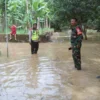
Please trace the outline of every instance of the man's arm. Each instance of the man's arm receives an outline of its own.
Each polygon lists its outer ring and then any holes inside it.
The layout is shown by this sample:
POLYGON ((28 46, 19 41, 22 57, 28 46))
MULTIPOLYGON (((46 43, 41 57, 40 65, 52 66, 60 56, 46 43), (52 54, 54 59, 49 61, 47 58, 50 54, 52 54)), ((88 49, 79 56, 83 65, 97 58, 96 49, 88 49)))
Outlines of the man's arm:
POLYGON ((82 42, 83 37, 81 28, 79 27, 76 28, 77 34, 77 39, 75 41, 75 45, 76 45, 80 42, 82 42))
POLYGON ((82 29, 79 27, 76 28, 77 34, 78 35, 82 35, 82 29))

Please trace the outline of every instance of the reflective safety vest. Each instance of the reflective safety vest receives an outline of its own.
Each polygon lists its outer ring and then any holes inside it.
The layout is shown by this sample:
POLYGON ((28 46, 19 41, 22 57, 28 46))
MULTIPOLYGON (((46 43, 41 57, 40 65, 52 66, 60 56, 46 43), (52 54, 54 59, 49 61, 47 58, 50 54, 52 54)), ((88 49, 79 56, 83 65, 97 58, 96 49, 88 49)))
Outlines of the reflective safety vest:
POLYGON ((32 40, 35 41, 39 40, 39 36, 37 31, 34 31, 32 35, 32 40))

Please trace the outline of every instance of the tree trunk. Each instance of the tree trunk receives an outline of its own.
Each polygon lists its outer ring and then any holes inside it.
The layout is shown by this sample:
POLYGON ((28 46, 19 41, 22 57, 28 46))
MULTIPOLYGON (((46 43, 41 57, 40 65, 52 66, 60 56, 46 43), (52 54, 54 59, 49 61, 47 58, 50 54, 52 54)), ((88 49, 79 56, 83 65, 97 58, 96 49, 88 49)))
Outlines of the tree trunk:
POLYGON ((48 28, 48 17, 46 17, 46 28, 48 28))
POLYGON ((45 26, 44 22, 42 22, 42 28, 46 27, 45 26))
POLYGON ((6 24, 5 17, 5 11, 2 17, 2 31, 4 32, 6 24))
MULTIPOLYGON (((28 0, 26 0, 26 12, 28 16, 28 0)), ((27 29, 30 27, 29 20, 27 22, 27 29)))
POLYGON ((49 19, 49 28, 51 28, 51 23, 49 19))
POLYGON ((40 18, 38 16, 37 21, 37 29, 40 29, 40 18))

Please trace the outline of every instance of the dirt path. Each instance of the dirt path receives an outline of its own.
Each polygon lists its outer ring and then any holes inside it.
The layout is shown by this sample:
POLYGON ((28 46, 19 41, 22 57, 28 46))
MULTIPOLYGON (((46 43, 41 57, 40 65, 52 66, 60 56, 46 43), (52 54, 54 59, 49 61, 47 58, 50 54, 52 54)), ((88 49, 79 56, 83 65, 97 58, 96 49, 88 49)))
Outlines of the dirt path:
POLYGON ((10 43, 9 46, 9 54, 9 58, 6 58, 6 44, 4 43, 0 43, 0 49, 2 54, 0 57, 0 100, 100 100, 100 80, 96 78, 100 73, 100 44, 98 43, 92 43, 87 41, 83 43, 82 52, 82 71, 77 71, 73 66, 73 61, 71 55, 71 51, 68 51, 69 44, 68 42, 64 42, 60 43, 61 42, 49 43, 42 43, 41 42, 39 51, 37 55, 31 55, 30 52, 30 45, 25 43, 10 43))

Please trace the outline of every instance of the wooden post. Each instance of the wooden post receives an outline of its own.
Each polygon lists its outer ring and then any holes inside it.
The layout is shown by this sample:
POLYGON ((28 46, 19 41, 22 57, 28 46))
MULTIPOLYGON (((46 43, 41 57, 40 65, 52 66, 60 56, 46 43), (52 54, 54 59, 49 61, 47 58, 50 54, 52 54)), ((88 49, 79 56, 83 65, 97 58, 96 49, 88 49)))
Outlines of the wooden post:
POLYGON ((6 28, 6 40, 7 52, 7 57, 9 57, 9 52, 8 43, 8 39, 7 26, 7 4, 6 0, 5 1, 5 16, 6 28))

